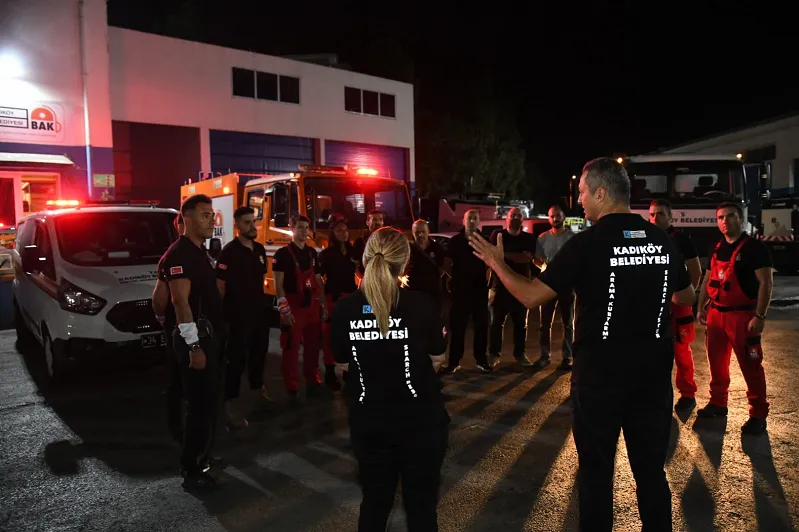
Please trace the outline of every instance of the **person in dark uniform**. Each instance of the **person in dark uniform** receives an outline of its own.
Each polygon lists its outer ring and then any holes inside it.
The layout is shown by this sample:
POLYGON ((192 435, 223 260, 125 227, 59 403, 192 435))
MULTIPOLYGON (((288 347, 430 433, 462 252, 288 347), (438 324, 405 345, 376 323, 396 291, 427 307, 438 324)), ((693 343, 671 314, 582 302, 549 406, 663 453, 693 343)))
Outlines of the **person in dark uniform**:
MULTIPOLYGON (((500 280, 492 275, 492 287, 495 292, 492 308, 493 312, 490 330, 489 348, 492 358, 492 366, 500 358, 503 339, 504 326, 506 319, 510 314, 514 329, 513 339, 514 343, 514 357, 518 363, 525 367, 533 366, 525 353, 526 347, 528 310, 515 298, 508 291, 500 280)), ((530 279, 532 272, 532 266, 534 255, 536 251, 536 237, 522 230, 522 214, 520 208, 514 207, 507 212, 507 229, 497 230, 492 234, 490 239, 492 243, 496 244, 498 236, 502 235, 505 252, 505 260, 512 270, 530 279)))
POLYGON ((372 209, 367 214, 366 222, 368 230, 368 233, 363 234, 360 238, 356 239, 353 244, 355 257, 357 258, 358 262, 357 272, 359 277, 362 278, 364 273, 364 266, 362 258, 366 243, 372 233, 383 227, 385 217, 383 212, 377 209, 372 209))
MULTIPOLYGON (((168 283, 164 265, 164 257, 162 256, 157 266, 157 278, 152 297, 152 305, 156 319, 163 328, 165 337, 167 358, 170 369, 170 379, 167 391, 167 423, 168 429, 173 438, 180 444, 183 440, 183 402, 184 396, 180 368, 173 349, 172 334, 177 325, 174 308, 171 302, 168 283)), ((184 226, 182 217, 179 213, 174 220, 174 224, 178 237, 184 233, 184 226)))
POLYGON ((241 428, 247 426, 247 419, 233 408, 232 401, 240 396, 241 378, 246 365, 248 374, 249 388, 253 392, 254 409, 263 408, 269 401, 263 381, 265 361, 269 343, 269 328, 264 326, 267 319, 266 299, 264 293, 264 278, 267 271, 265 247, 255 240, 257 236, 252 208, 244 206, 233 212, 238 236, 224 247, 217 258, 216 269, 217 285, 224 302, 225 316, 228 327, 226 351, 227 355, 227 365, 224 394, 226 422, 230 428, 241 428))
MULTIPOLYGON (((696 405, 695 395, 697 388, 694 378, 694 364, 691 344, 695 338, 693 307, 671 304, 671 310, 672 326, 674 334, 674 350, 676 370, 676 384, 681 397, 674 406, 677 412, 692 410, 696 405)), ((702 273, 697 251, 690 238, 687 234, 671 225, 672 213, 670 204, 667 200, 655 199, 650 203, 649 214, 649 221, 668 233, 675 247, 685 262, 693 288, 698 288, 702 273)))
POLYGON ((221 332, 224 326, 223 304, 217 286, 214 269, 203 246, 204 241, 214 235, 214 212, 211 199, 204 195, 195 195, 187 199, 180 208, 185 224, 185 232, 167 251, 162 260, 176 317, 177 327, 173 333, 174 351, 181 369, 187 408, 181 463, 184 479, 183 486, 190 489, 204 489, 217 487, 217 481, 210 473, 210 454, 215 436, 220 372, 221 332))
MULTIPOLYGON (((346 219, 339 215, 332 215, 330 219, 330 232, 327 247, 319 255, 319 273, 324 281, 328 316, 332 315, 333 310, 340 298, 356 291, 355 274, 358 261, 355 256, 353 247, 350 243, 347 223, 346 219)), ((325 383, 332 391, 339 391, 341 387, 339 382, 335 375, 335 361, 330 345, 330 336, 331 328, 330 317, 322 324, 323 334, 323 356, 326 370, 325 383)))
POLYGON ((444 264, 444 250, 438 243, 429 239, 429 226, 426 220, 416 220, 412 227, 414 241, 411 245, 410 259, 406 271, 408 290, 425 292, 431 296, 436 304, 440 315, 442 310, 442 290, 441 269, 444 264))
POLYGON ((743 232, 744 215, 740 204, 724 203, 717 208, 718 227, 723 236, 713 251, 706 281, 700 294, 699 321, 706 326, 706 347, 711 376, 709 404, 696 413, 704 419, 727 416, 727 404, 730 381, 730 358, 734 350, 747 387, 746 393, 749 403, 749 419, 742 427, 743 434, 760 435, 766 431, 769 408, 767 397, 761 338, 773 290, 773 263, 766 245, 743 232))
POLYGON ((479 371, 492 372, 492 366, 488 363, 487 352, 489 314, 488 309, 488 278, 486 265, 475 256, 469 244, 469 237, 476 232, 479 221, 479 211, 469 210, 464 213, 464 227, 449 241, 446 253, 452 264, 452 308, 450 314, 451 339, 447 366, 442 369, 442 374, 450 374, 459 370, 465 347, 465 336, 470 316, 473 323, 473 354, 479 371))
POLYGON ((399 482, 401 483, 409 531, 438 531, 437 508, 442 464, 447 450, 450 419, 445 408, 436 373, 436 366, 443 361, 446 344, 445 330, 432 298, 428 294, 400 288, 398 279, 404 272, 410 252, 407 236, 392 228, 381 228, 367 242, 363 258, 366 268, 360 290, 338 302, 333 316, 331 342, 339 373, 348 370, 347 392, 352 445, 359 467, 359 477, 363 492, 358 530, 364 532, 386 530, 399 482))
POLYGON ((672 531, 671 493, 664 469, 670 436, 673 393, 671 379, 673 352, 669 302, 690 306, 696 300, 684 262, 666 233, 629 210, 630 181, 623 166, 611 158, 601 158, 586 163, 579 184, 579 199, 592 226, 568 240, 538 279, 531 281, 513 271, 504 260, 502 236, 494 247, 476 234, 470 238, 476 253, 495 271, 510 293, 528 308, 533 308, 573 289, 578 300, 572 381, 573 431, 579 462, 579 509, 581 529, 603 532, 613 529, 613 483, 617 442, 622 429, 636 486, 639 512, 645 531, 672 531))
POLYGON ((323 282, 319 273, 319 264, 316 250, 306 244, 310 225, 308 218, 304 216, 298 216, 292 219, 293 241, 276 252, 273 259, 273 268, 278 305, 281 319, 282 372, 290 404, 296 404, 299 385, 298 373, 299 347, 303 345, 303 371, 306 383, 306 393, 309 398, 318 397, 322 389, 319 368, 319 343, 321 335, 321 323, 327 319, 326 301, 323 282))

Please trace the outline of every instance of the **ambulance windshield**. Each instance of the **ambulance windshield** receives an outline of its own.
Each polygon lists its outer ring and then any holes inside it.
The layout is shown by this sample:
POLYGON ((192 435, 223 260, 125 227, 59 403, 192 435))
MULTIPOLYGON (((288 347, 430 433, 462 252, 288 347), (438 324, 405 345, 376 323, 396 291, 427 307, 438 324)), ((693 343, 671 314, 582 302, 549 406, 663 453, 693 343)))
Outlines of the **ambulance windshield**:
POLYGON ((626 164, 626 168, 631 181, 631 204, 648 204, 653 199, 667 199, 673 204, 685 204, 710 205, 733 200, 743 201, 745 197, 744 168, 740 162, 721 160, 702 160, 698 161, 639 162, 626 164))
POLYGON ((162 255, 177 237, 173 224, 174 214, 167 212, 112 212, 77 212, 59 216, 55 222, 56 232, 62 257, 67 261, 82 266, 107 266, 150 265, 157 264, 162 255))
POLYGON ((349 227, 353 229, 366 228, 366 213, 373 209, 379 209, 385 213, 384 224, 402 230, 410 230, 413 220, 412 213, 404 183, 385 179, 340 177, 331 177, 327 178, 310 178, 305 181, 305 193, 306 211, 311 219, 315 219, 317 229, 328 229, 328 220, 331 214, 341 214, 347 219, 349 227))

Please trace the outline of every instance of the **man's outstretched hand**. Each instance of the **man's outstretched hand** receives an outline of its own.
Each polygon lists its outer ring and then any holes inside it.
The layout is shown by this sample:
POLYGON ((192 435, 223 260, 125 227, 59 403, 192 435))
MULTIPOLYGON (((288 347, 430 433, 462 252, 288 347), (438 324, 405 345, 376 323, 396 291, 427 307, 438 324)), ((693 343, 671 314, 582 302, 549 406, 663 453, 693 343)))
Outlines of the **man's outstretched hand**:
POLYGON ((474 232, 469 238, 469 243, 474 250, 474 254, 482 260, 491 268, 495 270, 499 264, 504 263, 504 252, 501 232, 497 236, 497 245, 495 246, 486 240, 478 233, 474 232))

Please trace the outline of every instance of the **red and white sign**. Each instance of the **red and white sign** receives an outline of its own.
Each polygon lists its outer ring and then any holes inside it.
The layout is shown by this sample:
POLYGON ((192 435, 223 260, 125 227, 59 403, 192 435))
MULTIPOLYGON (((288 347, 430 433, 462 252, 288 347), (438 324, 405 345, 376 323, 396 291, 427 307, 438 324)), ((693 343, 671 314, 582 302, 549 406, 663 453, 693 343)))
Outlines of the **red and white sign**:
POLYGON ((64 140, 64 110, 62 106, 56 103, 50 102, 25 105, 17 105, 0 102, 0 139, 7 140, 40 141, 60 142, 64 140))
POLYGON ((183 270, 182 266, 176 266, 170 268, 170 275, 181 275, 183 274, 183 270))

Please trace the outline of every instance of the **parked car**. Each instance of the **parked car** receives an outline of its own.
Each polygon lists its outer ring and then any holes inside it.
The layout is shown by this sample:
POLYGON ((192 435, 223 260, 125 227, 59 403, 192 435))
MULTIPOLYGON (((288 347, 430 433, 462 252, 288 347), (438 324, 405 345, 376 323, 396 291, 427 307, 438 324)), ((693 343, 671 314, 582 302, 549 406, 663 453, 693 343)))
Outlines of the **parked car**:
POLYGON ((17 228, 17 244, 12 255, 17 274, 13 282, 12 297, 18 341, 40 343, 44 350, 47 374, 50 378, 58 376, 69 361, 104 357, 117 348, 156 349, 165 345, 164 332, 155 317, 151 305, 151 297, 156 280, 157 262, 177 236, 173 223, 178 211, 152 206, 114 204, 110 205, 89 205, 38 212, 22 218, 17 228))

